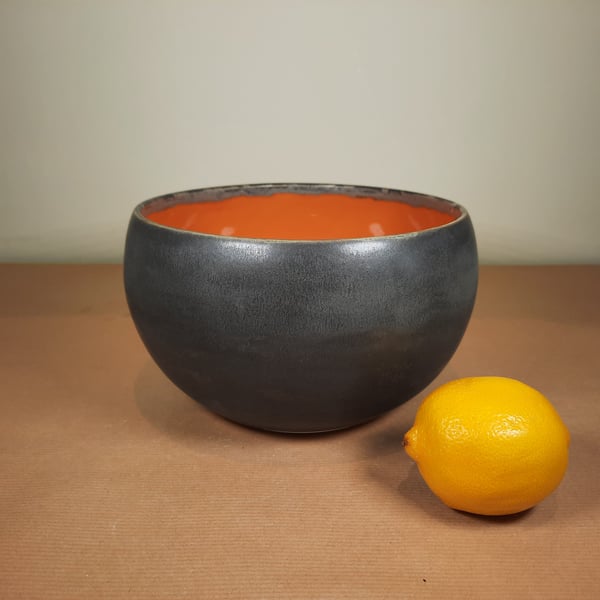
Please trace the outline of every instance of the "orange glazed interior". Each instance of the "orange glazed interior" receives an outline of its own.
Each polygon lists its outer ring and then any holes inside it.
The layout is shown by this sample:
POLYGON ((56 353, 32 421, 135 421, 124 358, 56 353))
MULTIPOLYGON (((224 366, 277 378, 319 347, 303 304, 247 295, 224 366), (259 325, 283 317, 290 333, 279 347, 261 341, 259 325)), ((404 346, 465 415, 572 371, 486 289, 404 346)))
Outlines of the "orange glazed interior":
POLYGON ((451 215, 431 208, 413 206, 402 202, 369 198, 356 198, 339 194, 319 194, 277 193, 269 196, 241 196, 215 201, 178 204, 162 210, 147 214, 147 218, 156 223, 179 229, 211 234, 249 238, 297 240, 314 240, 359 238, 398 234, 423 230, 446 224, 455 220, 460 214, 451 215))

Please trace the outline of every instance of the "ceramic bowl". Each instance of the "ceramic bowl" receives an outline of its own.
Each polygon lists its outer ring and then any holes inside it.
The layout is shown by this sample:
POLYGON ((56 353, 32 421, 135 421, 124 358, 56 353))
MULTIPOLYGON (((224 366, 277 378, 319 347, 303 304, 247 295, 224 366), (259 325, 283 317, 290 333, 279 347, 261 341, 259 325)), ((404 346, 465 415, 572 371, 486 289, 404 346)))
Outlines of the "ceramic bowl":
POLYGON ((281 432, 322 432, 345 428, 367 422, 407 401, 430 384, 452 357, 467 327, 476 294, 478 271, 476 242, 469 214, 461 205, 432 196, 390 189, 345 185, 305 184, 263 184, 200 189, 161 196, 142 203, 134 209, 128 229, 124 261, 125 288, 131 315, 144 345, 160 369, 181 390, 215 413, 245 426, 281 432), (182 220, 160 221, 159 216, 196 206, 219 212, 232 197, 250 215, 273 215, 273 227, 237 233, 230 225, 208 232, 190 231, 182 220), (405 232, 388 232, 370 215, 365 236, 334 227, 353 212, 350 203, 367 197, 376 210, 406 208, 409 222, 418 211, 438 215, 444 223, 405 232), (349 202, 348 207, 325 219, 310 213, 320 239, 312 239, 310 223, 292 235, 278 227, 273 202, 287 193, 327 208, 328 198, 349 202), (258 209, 260 200, 272 199, 266 214, 258 209))

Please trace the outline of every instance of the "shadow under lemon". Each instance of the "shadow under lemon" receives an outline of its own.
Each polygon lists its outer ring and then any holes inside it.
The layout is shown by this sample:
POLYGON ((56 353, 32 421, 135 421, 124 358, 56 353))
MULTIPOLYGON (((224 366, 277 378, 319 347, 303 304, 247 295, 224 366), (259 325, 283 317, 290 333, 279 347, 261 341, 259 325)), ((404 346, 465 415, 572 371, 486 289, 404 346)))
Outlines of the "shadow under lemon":
POLYGON ((398 430, 380 431, 379 436, 394 441, 389 454, 380 460, 367 465, 368 475, 378 484, 398 497, 399 505, 408 504, 434 519, 453 526, 466 527, 483 527, 505 523, 520 523, 527 527, 541 525, 553 518, 557 510, 556 494, 552 494, 536 507, 512 515, 496 516, 478 515, 449 508, 438 499, 428 487, 421 475, 416 464, 405 454, 402 442, 403 435, 398 436, 398 430))

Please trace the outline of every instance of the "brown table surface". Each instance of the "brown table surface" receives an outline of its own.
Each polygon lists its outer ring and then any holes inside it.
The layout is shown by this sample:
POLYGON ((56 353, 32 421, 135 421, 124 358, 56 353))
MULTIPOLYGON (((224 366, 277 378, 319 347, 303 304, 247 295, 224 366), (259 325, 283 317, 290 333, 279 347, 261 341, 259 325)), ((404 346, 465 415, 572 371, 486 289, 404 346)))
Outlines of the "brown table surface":
POLYGON ((565 479, 557 491, 533 510, 512 518, 473 517, 444 507, 428 490, 402 448, 402 435, 410 426, 422 395, 373 423, 341 433, 306 437, 266 434, 236 426, 213 415, 178 391, 151 362, 131 323, 123 296, 121 266, 73 266, 1 265, 0 274, 0 598, 52 599, 137 598, 359 599, 436 598, 600 598, 600 267, 483 267, 475 312, 459 351, 435 384, 462 376, 492 374, 516 377, 541 390, 553 401, 572 433, 571 462, 565 479))

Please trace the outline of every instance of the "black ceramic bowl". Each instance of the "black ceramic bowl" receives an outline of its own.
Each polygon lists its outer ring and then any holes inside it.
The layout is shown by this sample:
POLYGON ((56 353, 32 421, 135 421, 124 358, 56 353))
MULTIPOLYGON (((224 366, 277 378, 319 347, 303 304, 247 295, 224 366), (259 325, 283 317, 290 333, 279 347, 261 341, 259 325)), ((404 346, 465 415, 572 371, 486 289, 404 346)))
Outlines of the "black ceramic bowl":
POLYGON ((447 364, 462 338, 474 304, 478 273, 476 242, 470 218, 462 206, 431 196, 388 189, 342 185, 298 184, 266 184, 199 189, 155 198, 136 206, 128 228, 124 264, 125 289, 132 318, 149 353, 168 378, 184 392, 217 414, 250 427, 283 432, 320 432, 344 428, 366 422, 400 405, 426 387, 447 364), (299 240, 245 238, 193 232, 158 224, 148 216, 181 203, 218 202, 234 196, 264 196, 290 191, 301 194, 341 194, 434 209, 454 219, 447 224, 411 233, 349 239, 299 240))

